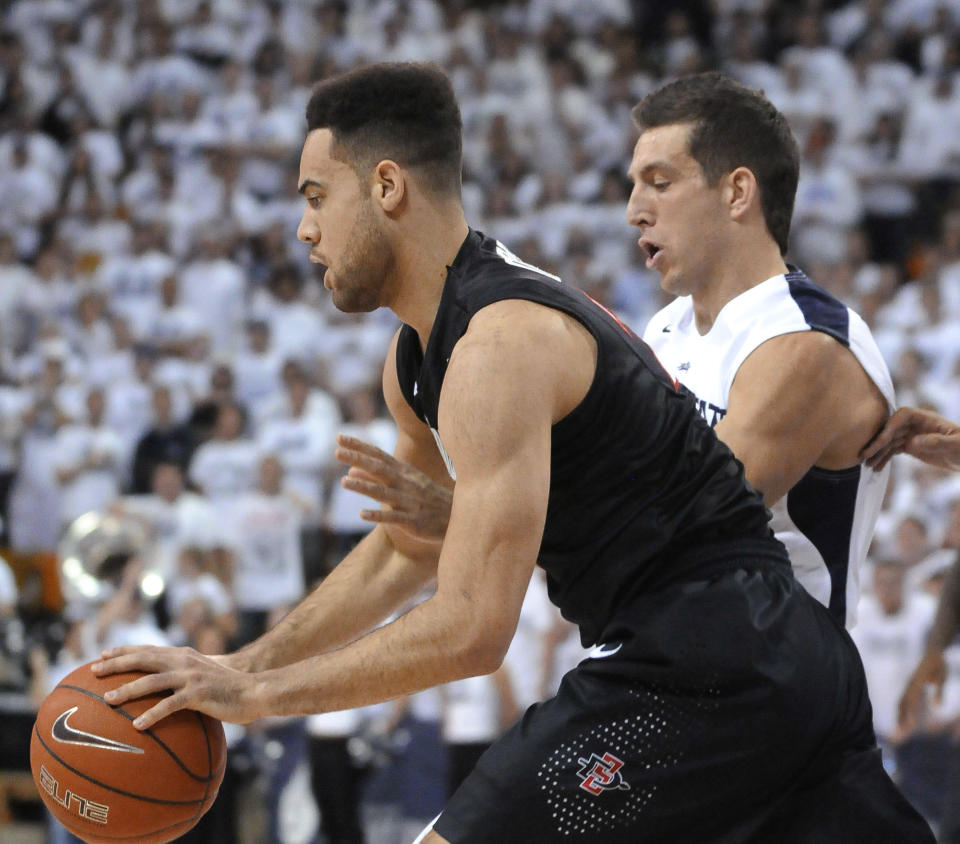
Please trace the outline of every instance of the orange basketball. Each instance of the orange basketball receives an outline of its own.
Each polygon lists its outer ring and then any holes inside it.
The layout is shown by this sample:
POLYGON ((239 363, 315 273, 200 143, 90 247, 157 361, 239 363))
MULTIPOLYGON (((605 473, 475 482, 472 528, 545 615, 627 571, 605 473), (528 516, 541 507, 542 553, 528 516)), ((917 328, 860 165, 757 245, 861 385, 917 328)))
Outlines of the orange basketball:
POLYGON ((226 749, 222 723, 196 711, 182 709, 143 732, 134 728, 131 721, 163 697, 154 695, 113 707, 102 698, 104 693, 142 675, 128 672, 98 679, 87 664, 73 671, 49 694, 40 707, 31 740, 31 770, 42 799, 54 816, 73 834, 91 844, 116 844, 123 841, 157 844, 177 838, 193 827, 214 801, 225 771, 226 749))

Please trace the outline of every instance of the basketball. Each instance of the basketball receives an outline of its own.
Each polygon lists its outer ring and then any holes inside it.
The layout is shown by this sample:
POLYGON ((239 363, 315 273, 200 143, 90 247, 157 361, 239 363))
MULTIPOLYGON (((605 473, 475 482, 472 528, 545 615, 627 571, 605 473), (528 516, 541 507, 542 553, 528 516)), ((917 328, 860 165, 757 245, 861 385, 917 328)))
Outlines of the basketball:
POLYGON ((102 695, 142 675, 138 671, 98 678, 87 663, 66 676, 42 702, 31 737, 30 760, 34 781, 47 808, 69 831, 89 844, 113 844, 124 841, 158 844, 175 839, 194 826, 215 800, 225 770, 226 746, 221 722, 192 710, 179 710, 142 733, 132 726, 132 720, 163 697, 155 694, 113 708, 102 695))

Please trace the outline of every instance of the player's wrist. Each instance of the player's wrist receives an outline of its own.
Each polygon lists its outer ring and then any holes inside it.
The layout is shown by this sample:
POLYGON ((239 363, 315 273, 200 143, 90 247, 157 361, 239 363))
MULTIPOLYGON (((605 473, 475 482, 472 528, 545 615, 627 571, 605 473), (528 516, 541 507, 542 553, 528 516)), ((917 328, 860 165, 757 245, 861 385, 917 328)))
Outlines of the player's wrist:
POLYGON ((247 673, 251 673, 256 670, 254 660, 247 647, 241 650, 230 654, 220 655, 214 658, 223 666, 230 669, 247 673))
POLYGON ((245 709, 250 713, 247 722, 271 715, 279 715, 290 714, 283 711, 278 693, 281 683, 276 670, 257 673, 250 677, 250 682, 244 701, 245 709))

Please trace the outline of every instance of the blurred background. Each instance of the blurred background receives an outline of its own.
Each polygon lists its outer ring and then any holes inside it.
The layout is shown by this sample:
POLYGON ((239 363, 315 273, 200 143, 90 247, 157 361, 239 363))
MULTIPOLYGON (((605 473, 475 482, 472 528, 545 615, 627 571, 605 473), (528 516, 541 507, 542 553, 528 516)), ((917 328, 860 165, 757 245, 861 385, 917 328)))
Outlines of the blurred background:
MULTIPOLYGON (((332 453, 335 434, 346 430, 390 450, 395 434, 379 395, 380 366, 396 320, 387 312, 352 317, 336 312, 295 233, 302 202, 296 191, 305 104, 314 81, 372 60, 432 60, 449 71, 464 121, 464 201, 470 223, 604 303, 639 333, 664 300, 625 220, 626 170, 635 136, 629 110, 646 92, 677 75, 715 68, 764 91, 791 121, 803 154, 789 259, 867 319, 894 375, 899 403, 926 406, 960 421, 960 4, 957 0, 687 0, 508 0, 499 3, 458 0, 17 0, 1 4, 0 45, 0 838, 5 842, 71 841, 44 815, 29 773, 27 750, 35 707, 60 678, 110 645, 137 642, 188 644, 208 653, 241 646, 275 622, 365 534, 359 498, 340 489, 332 453)), ((211 842, 408 842, 432 818, 484 748, 530 703, 549 694, 582 654, 577 637, 549 605, 539 574, 531 584, 514 644, 502 671, 371 709, 230 728, 230 762, 221 797, 191 838, 211 842)), ((899 456, 866 571, 857 640, 867 669, 877 728, 891 773, 947 841, 960 841, 960 651, 952 648, 946 694, 910 736, 896 730, 895 703, 922 650, 942 579, 960 549, 960 480, 899 456)))

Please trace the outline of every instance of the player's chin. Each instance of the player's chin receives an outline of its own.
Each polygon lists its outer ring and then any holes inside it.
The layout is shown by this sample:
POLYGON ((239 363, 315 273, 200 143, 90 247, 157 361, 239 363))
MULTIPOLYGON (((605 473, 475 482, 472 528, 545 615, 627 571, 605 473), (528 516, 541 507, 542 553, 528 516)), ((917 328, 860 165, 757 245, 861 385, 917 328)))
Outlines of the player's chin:
POLYGON ((337 309, 345 313, 368 313, 377 309, 381 305, 376 297, 371 295, 365 291, 347 288, 332 287, 332 301, 337 309))
POLYGON ((673 295, 681 295, 677 279, 669 273, 665 271, 660 271, 660 285, 662 290, 673 295))

